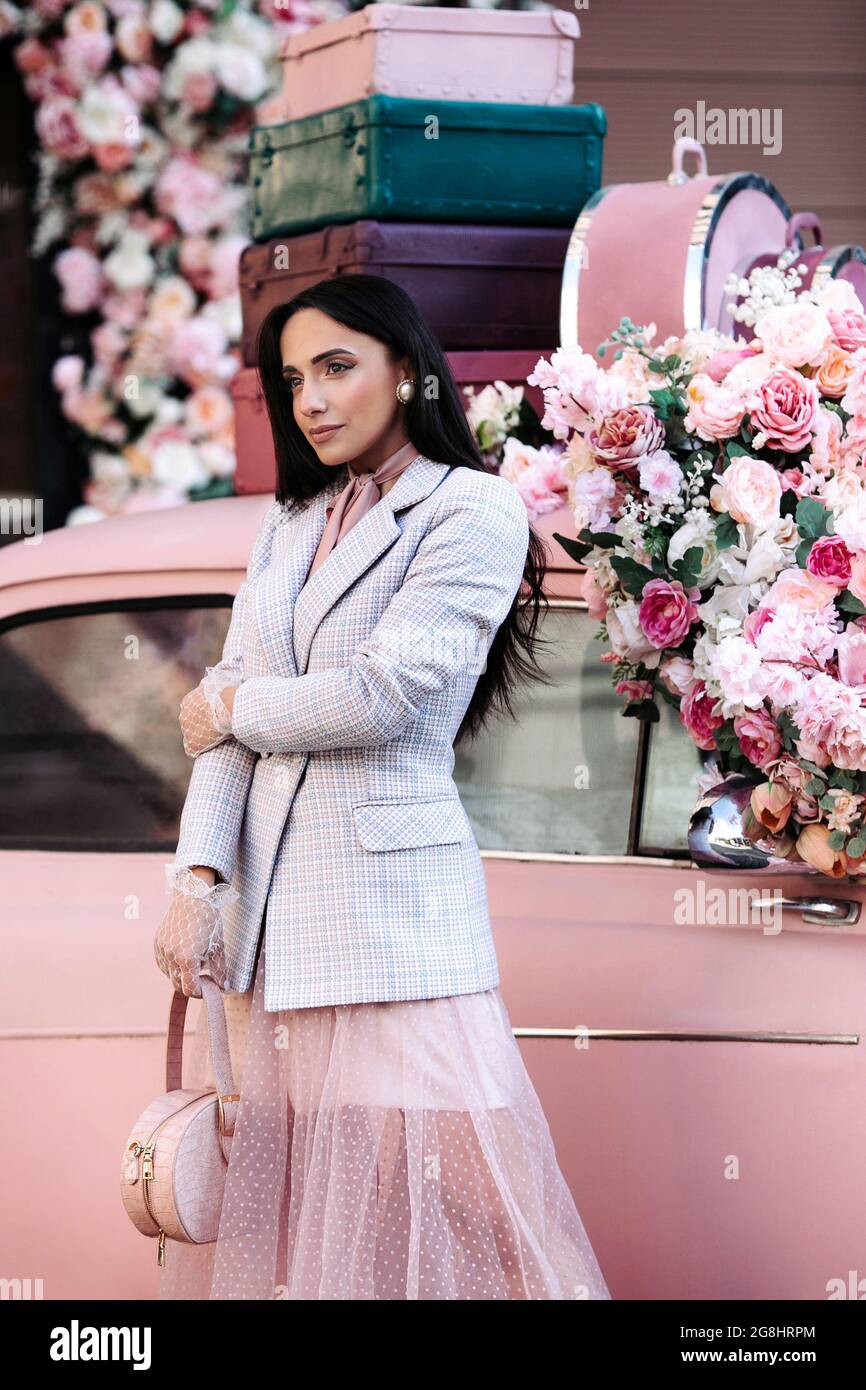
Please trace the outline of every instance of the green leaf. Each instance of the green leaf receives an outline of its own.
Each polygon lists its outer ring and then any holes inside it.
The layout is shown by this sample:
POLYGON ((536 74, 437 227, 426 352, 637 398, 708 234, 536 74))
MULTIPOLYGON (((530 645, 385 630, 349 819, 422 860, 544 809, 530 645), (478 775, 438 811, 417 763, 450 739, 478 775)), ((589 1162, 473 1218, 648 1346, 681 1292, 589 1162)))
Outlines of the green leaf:
MULTIPOLYGON (((846 852, 853 857, 861 857, 866 851, 866 840, 860 832, 856 836, 849 840, 846 847, 846 852)), ((833 846, 831 842, 831 847, 836 848, 838 846, 833 846)))
POLYGON ((613 548, 623 543, 621 538, 616 532, 594 532, 587 528, 583 528, 579 534, 579 539, 583 542, 604 548, 613 548))
POLYGON ((811 778, 806 781, 804 785, 805 790, 809 795, 819 796, 823 795, 825 790, 825 782, 818 778, 811 778))
POLYGON ((571 558, 581 564, 586 556, 592 548, 591 544, 581 542, 554 532, 553 536, 560 544, 569 556, 571 558))
POLYGON ((795 514, 798 528, 802 536, 813 540, 830 533, 829 526, 832 519, 831 514, 817 499, 810 497, 804 497, 799 500, 795 514))
POLYGON ((725 445, 725 451, 729 459, 739 456, 749 456, 752 452, 734 440, 728 440, 725 445))
POLYGON ((626 592, 634 596, 640 596, 646 584, 657 577, 651 569, 638 563, 629 557, 621 556, 611 556, 611 564, 626 592))
POLYGON ((843 611, 858 615, 866 614, 866 607, 847 589, 836 597, 835 602, 837 607, 843 611))
POLYGON ((727 513, 720 513, 716 523, 716 544, 718 549, 725 549, 737 543, 739 536, 738 523, 727 513))
POLYGON ((842 850, 845 846, 845 831, 835 830, 830 833, 828 840, 828 844, 829 848, 835 851, 842 850))
POLYGON ((645 722, 658 722, 660 717, 658 708, 651 699, 647 699, 643 701, 627 704, 621 712, 624 717, 633 717, 645 722))
POLYGON ((796 561, 799 567, 805 569, 808 559, 810 553, 814 543, 813 539, 804 539, 798 544, 795 554, 796 561))
POLYGON ((685 590, 695 587, 701 568, 703 560, 703 548, 699 546, 688 547, 682 557, 672 567, 672 573, 682 584, 685 590))

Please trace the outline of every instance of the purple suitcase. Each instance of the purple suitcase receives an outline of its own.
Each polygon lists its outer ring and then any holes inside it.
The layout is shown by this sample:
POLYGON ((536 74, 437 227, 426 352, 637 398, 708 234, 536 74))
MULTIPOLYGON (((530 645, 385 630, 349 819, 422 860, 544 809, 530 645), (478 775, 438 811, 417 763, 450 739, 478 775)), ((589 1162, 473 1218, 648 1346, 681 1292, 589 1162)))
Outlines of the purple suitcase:
POLYGON ((247 246, 239 259, 243 325, 242 356, 246 366, 256 366, 255 339, 262 320, 273 305, 287 301, 300 290, 336 274, 354 272, 382 275, 404 288, 430 323, 446 351, 546 348, 557 338, 562 271, 570 236, 570 228, 490 225, 381 222, 367 220, 346 224, 333 224, 319 231, 247 246))

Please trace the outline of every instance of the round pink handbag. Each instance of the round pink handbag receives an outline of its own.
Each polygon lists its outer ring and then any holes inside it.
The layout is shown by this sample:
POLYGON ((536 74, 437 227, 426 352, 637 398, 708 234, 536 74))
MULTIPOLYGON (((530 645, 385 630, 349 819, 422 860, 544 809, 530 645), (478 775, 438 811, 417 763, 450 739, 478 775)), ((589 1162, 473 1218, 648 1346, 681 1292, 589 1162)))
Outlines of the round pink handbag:
POLYGON ((181 1088, 183 1037, 188 998, 179 991, 174 992, 169 1015, 166 1061, 166 1093, 152 1102, 138 1117, 124 1151, 121 1175, 121 1197, 131 1221, 142 1234, 158 1238, 158 1265, 165 1265, 165 1237, 188 1243, 208 1243, 217 1239, 229 1154, 227 1143, 233 1134, 240 1095, 234 1091, 225 1011, 220 989, 209 976, 198 977, 207 1014, 212 1064, 218 1090, 181 1088))

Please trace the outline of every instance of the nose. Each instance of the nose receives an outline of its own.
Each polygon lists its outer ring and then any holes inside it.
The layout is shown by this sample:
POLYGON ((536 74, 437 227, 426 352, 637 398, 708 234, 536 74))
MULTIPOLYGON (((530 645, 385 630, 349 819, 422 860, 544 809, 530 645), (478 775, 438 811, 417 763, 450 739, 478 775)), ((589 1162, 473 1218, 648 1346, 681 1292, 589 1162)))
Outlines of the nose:
POLYGON ((327 401, 320 385, 313 376, 309 376, 305 379, 297 398, 299 411, 306 417, 310 417, 320 414, 327 409, 327 401))

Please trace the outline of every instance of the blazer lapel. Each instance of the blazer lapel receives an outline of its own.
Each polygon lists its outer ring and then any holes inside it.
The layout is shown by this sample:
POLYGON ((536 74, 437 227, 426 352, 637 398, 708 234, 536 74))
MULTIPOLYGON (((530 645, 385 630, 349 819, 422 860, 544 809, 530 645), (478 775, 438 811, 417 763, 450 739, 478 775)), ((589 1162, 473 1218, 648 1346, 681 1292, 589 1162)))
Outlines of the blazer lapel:
POLYGON ((297 675, 292 638, 292 616, 296 597, 304 582, 325 526, 325 510, 328 504, 344 487, 348 476, 345 469, 341 467, 338 478, 300 510, 296 505, 287 509, 279 521, 273 540, 271 562, 254 587, 254 606, 260 639, 268 662, 274 674, 297 675))
MULTIPOLYGON (((356 580, 377 561, 403 532, 394 513, 427 497, 449 472, 450 467, 419 454, 399 476, 393 487, 350 529, 307 583, 303 583, 325 525, 325 501, 317 512, 317 522, 306 527, 288 566, 297 599, 285 625, 284 640, 290 646, 294 638, 293 674, 305 674, 315 632, 327 613, 356 580)), ((279 614, 282 623, 286 615, 279 614)))

